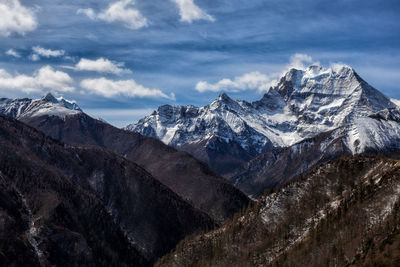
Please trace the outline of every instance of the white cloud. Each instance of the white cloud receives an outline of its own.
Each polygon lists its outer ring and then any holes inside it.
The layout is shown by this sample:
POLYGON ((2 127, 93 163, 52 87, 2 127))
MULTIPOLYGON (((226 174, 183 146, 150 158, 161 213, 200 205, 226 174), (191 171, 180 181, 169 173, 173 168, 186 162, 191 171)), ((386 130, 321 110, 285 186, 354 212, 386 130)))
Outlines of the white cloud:
POLYGON ((36 29, 37 25, 37 20, 34 11, 20 4, 19 0, 2 0, 0 3, 0 35, 7 36, 12 35, 10 34, 15 33, 23 35, 28 32, 36 29))
POLYGON ((214 84, 209 83, 204 81, 198 82, 196 86, 196 90, 202 93, 207 91, 216 92, 222 91, 229 92, 237 92, 249 90, 267 91, 272 85, 276 83, 276 79, 275 75, 271 76, 266 75, 259 72, 251 72, 235 78, 233 80, 229 79, 223 79, 214 84))
POLYGON ((158 98, 175 99, 175 96, 172 94, 169 96, 164 93, 158 89, 152 89, 148 88, 136 83, 133 79, 127 80, 121 80, 117 81, 111 80, 104 78, 99 78, 95 79, 88 79, 82 80, 80 84, 82 88, 86 89, 90 93, 103 96, 109 98, 120 96, 134 97, 145 98, 158 98))
POLYGON ((202 93, 207 91, 214 92, 218 92, 222 91, 229 92, 236 92, 252 90, 258 90, 259 92, 268 91, 270 87, 272 87, 276 85, 281 77, 289 70, 293 68, 297 69, 304 70, 308 65, 315 64, 319 65, 319 62, 314 62, 311 56, 303 54, 294 54, 290 59, 290 63, 284 67, 283 71, 273 73, 269 74, 263 74, 259 72, 254 72, 248 73, 238 77, 236 77, 232 80, 226 78, 221 80, 214 84, 209 83, 204 81, 201 81, 196 84, 196 90, 202 93))
POLYGON ((64 55, 65 53, 65 51, 63 50, 56 50, 46 49, 39 46, 34 46, 32 49, 35 55, 44 57, 48 58, 53 57, 60 57, 64 55))
POLYGON ((18 58, 22 57, 21 56, 18 52, 13 49, 10 49, 4 54, 18 58))
POLYGON ((89 8, 87 9, 78 9, 77 14, 83 14, 89 17, 90 19, 95 20, 97 16, 94 11, 93 9, 89 8))
POLYGON ((123 68, 124 64, 119 62, 114 62, 104 58, 100 58, 96 60, 91 60, 83 58, 76 64, 76 66, 72 68, 79 71, 93 71, 101 73, 105 73, 120 74, 125 72, 126 73, 130 73, 131 71, 123 68))
POLYGON ((75 61, 75 58, 70 56, 64 56, 65 61, 66 60, 75 61))
POLYGON ((72 86, 73 82, 72 78, 66 73, 64 72, 54 70, 51 66, 44 66, 33 74, 32 76, 21 74, 13 76, 3 69, 0 69, 0 89, 9 90, 14 90, 26 93, 36 93, 43 92, 46 90, 51 90, 57 92, 71 92, 76 89, 72 86))
POLYGON ((202 20, 215 21, 215 19, 210 15, 205 12, 197 6, 194 2, 194 0, 171 0, 178 6, 179 10, 181 19, 179 19, 183 22, 186 22, 191 23, 196 20, 202 20))
MULTIPOLYGON (((314 62, 313 61, 312 57, 308 55, 304 54, 299 54, 297 53, 291 57, 291 60, 288 66, 288 69, 295 68, 295 69, 299 69, 301 70, 306 68, 306 66, 305 64, 309 65, 314 62)), ((316 64, 320 64, 318 63, 313 63, 316 64)))
POLYGON ((40 60, 40 58, 37 54, 33 54, 29 57, 32 61, 36 61, 40 60))
POLYGON ((76 12, 79 14, 84 14, 93 20, 99 19, 110 23, 114 22, 118 22, 122 23, 126 27, 133 30, 148 26, 148 22, 146 18, 141 14, 139 10, 133 8, 134 2, 133 0, 120 0, 109 5, 108 8, 97 14, 93 9, 80 9, 76 12))

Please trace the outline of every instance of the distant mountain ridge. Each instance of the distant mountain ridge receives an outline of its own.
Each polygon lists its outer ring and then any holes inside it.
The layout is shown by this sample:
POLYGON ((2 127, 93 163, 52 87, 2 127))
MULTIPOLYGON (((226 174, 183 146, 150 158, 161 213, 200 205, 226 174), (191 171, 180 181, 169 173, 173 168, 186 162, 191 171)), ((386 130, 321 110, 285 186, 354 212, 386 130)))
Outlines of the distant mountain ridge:
MULTIPOLYGON (((223 175, 248 195, 256 198, 266 189, 280 185, 311 167, 344 154, 373 153, 400 151, 400 114, 398 101, 389 98, 368 84, 348 65, 334 65, 329 68, 313 65, 304 69, 292 69, 283 75, 278 84, 270 89, 260 100, 251 103, 233 99, 223 93, 209 105, 203 107, 163 105, 150 115, 127 127, 128 131, 137 132, 142 135, 158 139, 205 162, 215 171, 223 175)), ((161 181, 175 190, 182 196, 213 217, 222 220, 220 209, 215 210, 214 204, 203 199, 201 195, 206 193, 205 188, 193 185, 191 180, 175 173, 185 173, 189 163, 184 166, 179 161, 185 162, 190 157, 166 147, 152 139, 147 139, 134 133, 130 134, 126 131, 119 130, 106 123, 95 120, 85 114, 76 106, 71 107, 49 95, 39 100, 15 100, 1 99, 0 104, 0 112, 16 117, 57 139, 71 143, 106 147, 139 163, 161 181), (176 165, 172 168, 166 164, 172 157, 176 165), (181 184, 184 177, 187 185, 181 184), (167 170, 160 173, 161 169, 167 170)), ((198 172, 206 184, 210 184, 209 171, 196 162, 198 172)), ((231 185, 218 181, 225 189, 231 185)), ((197 161, 191 158, 192 163, 197 161)))
MULTIPOLYGON (((251 102, 231 99, 228 95, 222 94, 209 105, 199 108, 192 106, 162 106, 152 114, 142 119, 138 123, 129 125, 127 129, 158 138, 164 142, 191 153, 209 164, 213 169, 227 177, 234 175, 231 181, 248 194, 255 194, 254 189, 261 190, 266 187, 279 184, 269 178, 269 171, 275 171, 273 162, 260 164, 258 157, 263 157, 263 153, 276 153, 287 148, 296 149, 300 144, 309 142, 313 138, 317 138, 321 147, 308 151, 309 155, 304 155, 299 150, 295 154, 299 161, 308 157, 310 161, 299 163, 300 168, 289 174, 277 173, 281 182, 290 178, 318 162, 347 153, 354 154, 375 151, 396 150, 400 149, 400 130, 398 101, 389 98, 368 84, 348 65, 334 65, 329 68, 313 65, 304 69, 292 69, 282 76, 278 84, 270 89, 259 101, 251 102), (337 140, 334 136, 329 137, 324 133, 331 133, 340 136, 340 142, 334 147, 328 146, 330 140, 337 140), (251 189, 241 187, 242 182, 253 184, 251 189), (244 168, 232 171, 236 167, 244 164, 244 168), (324 135, 327 140, 323 140, 317 136, 324 135), (250 164, 258 162, 257 167, 250 164), (336 153, 333 148, 339 149, 336 153)), ((287 157, 287 164, 292 161, 287 157)))
POLYGON ((202 210, 219 224, 229 218, 235 213, 248 205, 249 199, 239 190, 234 187, 231 183, 210 170, 207 165, 185 152, 179 151, 162 143, 161 141, 128 131, 120 129, 102 121, 94 119, 83 112, 75 103, 62 99, 57 99, 50 93, 39 99, 0 99, 0 113, 17 119, 41 131, 51 137, 71 145, 84 146, 97 146, 108 149, 138 164, 149 172, 154 177, 196 208, 202 210))
POLYGON ((82 111, 78 105, 74 102, 65 99, 61 97, 57 99, 50 93, 49 93, 39 99, 28 99, 30 98, 16 99, 0 98, 0 114, 12 117, 17 119, 21 119, 25 117, 36 117, 46 115, 53 115, 61 117, 82 113, 82 111))

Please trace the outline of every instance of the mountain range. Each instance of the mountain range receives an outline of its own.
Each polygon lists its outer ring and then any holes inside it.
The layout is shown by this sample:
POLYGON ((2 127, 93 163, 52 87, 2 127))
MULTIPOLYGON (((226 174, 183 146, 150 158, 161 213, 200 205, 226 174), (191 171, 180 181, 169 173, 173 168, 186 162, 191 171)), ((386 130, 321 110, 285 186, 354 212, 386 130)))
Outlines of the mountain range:
POLYGON ((0 99, 0 262, 5 265, 60 266, 204 266, 255 266, 274 265, 278 266, 392 264, 397 256, 389 257, 385 251, 395 251, 394 244, 400 243, 399 196, 400 120, 399 101, 389 98, 367 83, 348 65, 333 65, 329 68, 313 65, 303 69, 291 69, 283 74, 279 82, 268 90, 260 100, 252 102, 232 99, 225 92, 210 104, 203 107, 163 105, 148 116, 122 129, 91 117, 74 102, 48 94, 38 99, 0 99), (383 260, 379 263, 370 257, 380 254, 383 260))
POLYGON ((155 139, 116 128, 102 121, 94 119, 84 113, 76 104, 64 99, 56 99, 51 93, 39 99, 0 99, 0 149, 3 153, 0 168, 4 190, 1 205, 2 214, 5 224, 0 233, 1 260, 9 265, 22 264, 18 260, 44 266, 52 265, 63 266, 77 265, 104 266, 116 265, 123 266, 137 265, 142 266, 150 265, 158 258, 171 250, 185 236, 216 227, 247 206, 250 200, 226 180, 213 172, 206 165, 187 153, 178 151, 155 139), (15 243, 7 249, 10 239, 15 243), (26 250, 26 254, 21 254, 21 250, 26 250), (13 202, 7 198, 11 195, 13 202))
POLYGON ((199 108, 192 106, 162 106, 156 111, 134 124, 129 125, 126 129, 160 139, 165 143, 190 153, 209 164, 217 172, 226 177, 240 189, 249 195, 257 197, 266 189, 280 185, 309 168, 327 160, 345 154, 356 154, 369 152, 396 151, 400 149, 400 115, 398 101, 389 98, 368 84, 348 65, 334 65, 329 68, 313 65, 304 69, 291 69, 282 76, 278 84, 270 89, 259 101, 251 102, 233 99, 223 93, 209 105, 199 108))
POLYGON ((162 143, 156 139, 143 136, 137 133, 119 129, 103 121, 95 119, 87 115, 75 104, 63 99, 58 100, 50 93, 40 99, 0 99, 0 113, 17 119, 41 131, 54 139, 76 146, 97 146, 106 148, 140 165, 161 182, 167 186, 195 207, 209 214, 216 222, 221 223, 248 204, 248 198, 241 192, 224 179, 209 169, 207 165, 185 152, 179 151, 162 143))

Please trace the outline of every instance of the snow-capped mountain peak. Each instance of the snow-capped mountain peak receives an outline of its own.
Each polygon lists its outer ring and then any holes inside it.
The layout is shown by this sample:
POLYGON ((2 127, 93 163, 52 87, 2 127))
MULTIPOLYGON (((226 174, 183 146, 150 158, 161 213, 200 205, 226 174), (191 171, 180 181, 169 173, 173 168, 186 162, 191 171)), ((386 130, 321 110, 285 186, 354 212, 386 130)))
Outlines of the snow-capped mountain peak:
POLYGON ((82 111, 75 101, 68 100, 63 98, 64 97, 61 97, 57 98, 57 101, 62 104, 67 108, 71 110, 77 110, 82 111))
POLYGON ((337 64, 327 69, 315 65, 303 70, 298 70, 292 69, 284 76, 276 87, 277 91, 281 94, 287 104, 296 115, 311 120, 321 120, 327 124, 331 124, 337 127, 345 122, 357 117, 364 117, 386 108, 392 108, 396 106, 384 95, 364 81, 350 66, 337 64), (329 112, 329 117, 325 115, 329 112))
POLYGON ((53 103, 57 103, 59 102, 50 92, 48 93, 44 96, 42 98, 43 101, 45 101, 53 103))
MULTIPOLYGON (((359 153, 374 145, 381 146, 389 144, 391 140, 397 139, 390 135, 400 133, 400 130, 387 130, 394 127, 400 129, 400 125, 392 120, 384 122, 377 120, 377 114, 382 110, 399 108, 393 101, 367 83, 349 66, 342 64, 337 64, 327 68, 317 65, 313 65, 303 69, 291 69, 283 75, 278 84, 270 89, 260 100, 250 103, 246 101, 232 99, 225 93, 221 94, 210 104, 200 108, 192 106, 163 106, 149 116, 144 118, 137 123, 129 125, 127 129, 158 138, 166 143, 192 152, 202 159, 208 161, 206 157, 214 153, 230 154, 225 149, 220 148, 225 144, 234 149, 232 157, 245 154, 252 156, 275 147, 288 147, 305 139, 313 137, 321 133, 345 127, 347 130, 349 151, 359 153), (371 125, 378 129, 366 129, 371 125)), ((396 116, 382 113, 380 117, 397 118, 396 116)))
POLYGON ((226 93, 222 93, 218 96, 217 100, 220 101, 230 101, 232 100, 226 93))
POLYGON ((57 99, 50 93, 49 93, 39 99, 30 99, 26 98, 22 99, 14 99, 0 98, 0 114, 10 116, 19 119, 27 117, 37 117, 46 115, 51 116, 57 116, 63 118, 69 115, 73 115, 81 113, 82 111, 76 103, 72 101, 67 100, 61 97, 57 99))
POLYGON ((340 64, 336 64, 328 68, 317 65, 312 65, 305 69, 291 69, 282 77, 280 82, 278 85, 278 89, 283 93, 285 97, 289 97, 293 91, 286 92, 282 89, 289 84, 291 85, 292 89, 305 92, 340 94, 349 94, 357 84, 354 80, 356 75, 355 71, 349 66, 340 64), (339 85, 343 85, 344 82, 346 86, 337 86, 339 85), (355 82, 354 85, 350 82, 355 82))
POLYGON ((226 109, 234 109, 239 108, 238 104, 239 105, 237 101, 229 97, 226 93, 223 93, 219 95, 218 98, 213 101, 209 106, 211 110, 226 109))

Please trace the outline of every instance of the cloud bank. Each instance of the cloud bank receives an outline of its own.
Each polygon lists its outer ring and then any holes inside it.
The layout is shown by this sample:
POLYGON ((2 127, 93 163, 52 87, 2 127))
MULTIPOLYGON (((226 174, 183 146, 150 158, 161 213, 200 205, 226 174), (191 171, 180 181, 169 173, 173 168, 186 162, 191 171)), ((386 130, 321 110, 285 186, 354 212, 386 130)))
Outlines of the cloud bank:
POLYGON ((38 24, 34 11, 20 4, 19 0, 2 0, 0 3, 0 35, 5 36, 9 36, 14 33, 24 35, 28 32, 32 31, 36 29, 38 24))
POLYGON ((101 20, 110 23, 118 22, 123 24, 127 28, 135 30, 148 26, 148 22, 146 18, 141 14, 139 10, 133 8, 134 2, 133 0, 122 0, 109 4, 108 8, 97 14, 92 8, 86 9, 80 9, 76 12, 79 14, 84 14, 93 20, 101 20))
POLYGON ((304 54, 299 54, 297 53, 291 57, 290 62, 286 70, 294 68, 297 69, 305 69, 307 65, 314 64, 319 64, 318 62, 314 63, 313 64, 313 60, 311 56, 304 54))
POLYGON ((180 21, 191 23, 196 20, 202 20, 215 21, 214 17, 208 14, 197 6, 194 2, 194 0, 171 0, 178 6, 181 19, 180 17, 180 21))
POLYGON ((13 90, 26 93, 41 93, 47 90, 51 90, 57 92, 72 92, 76 89, 72 86, 73 80, 67 73, 59 71, 54 70, 51 66, 45 66, 36 71, 32 76, 24 75, 16 75, 14 76, 10 74, 4 69, 0 69, 0 89, 7 90, 13 90))
POLYGON ((237 92, 249 90, 253 90, 264 91, 268 90, 272 82, 271 77, 268 76, 259 72, 251 72, 238 77, 236 77, 232 80, 226 78, 221 80, 214 84, 209 83, 204 81, 198 82, 196 86, 196 90, 202 93, 207 91, 216 92, 222 91, 229 92, 237 92))
POLYGON ((175 99, 174 93, 169 96, 158 89, 153 89, 147 88, 141 85, 136 83, 133 79, 127 80, 120 80, 116 81, 104 78, 89 79, 85 79, 81 81, 80 86, 88 91, 89 93, 105 97, 110 98, 121 96, 131 97, 146 98, 163 98, 173 100, 175 99))
POLYGON ((255 72, 247 73, 241 76, 236 77, 232 80, 233 79, 226 78, 222 79, 216 83, 212 84, 205 81, 201 81, 197 83, 195 88, 198 92, 202 93, 207 92, 218 92, 222 91, 227 92, 238 92, 252 90, 256 90, 260 92, 267 91, 269 90, 269 88, 277 84, 280 77, 290 69, 294 68, 297 69, 305 69, 307 65, 314 64, 319 64, 318 62, 314 62, 311 56, 303 54, 296 54, 291 57, 290 62, 284 69, 283 71, 269 74, 263 74, 259 72, 255 72))
MULTIPOLYGON (((4 69, 0 69, 0 90, 18 93, 35 94, 43 93, 47 91, 52 91, 56 93, 69 93, 76 92, 74 85, 74 81, 68 73, 56 70, 52 67, 48 65, 36 70, 32 75, 20 74, 13 75, 4 69)), ((82 94, 92 94, 101 96, 107 98, 125 97, 136 98, 152 98, 157 99, 162 98, 171 100, 175 100, 175 95, 172 93, 168 95, 159 89, 149 88, 139 84, 134 79, 120 80, 113 80, 103 77, 99 78, 88 78, 81 80, 80 85, 82 94)), ((90 65, 81 65, 88 69, 90 65)), ((99 69, 102 71, 105 69, 99 69)))

